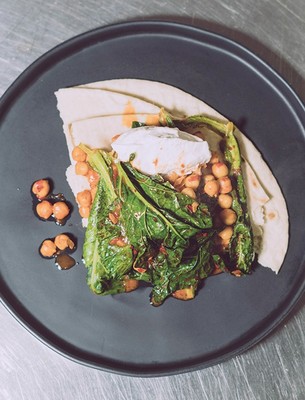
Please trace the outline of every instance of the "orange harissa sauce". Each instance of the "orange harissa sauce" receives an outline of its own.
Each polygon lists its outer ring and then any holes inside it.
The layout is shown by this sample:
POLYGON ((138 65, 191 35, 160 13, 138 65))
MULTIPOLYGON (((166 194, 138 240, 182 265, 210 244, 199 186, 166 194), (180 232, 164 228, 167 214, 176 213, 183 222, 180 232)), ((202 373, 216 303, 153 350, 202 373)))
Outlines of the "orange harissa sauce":
MULTIPOLYGON (((134 121, 139 121, 139 117, 136 113, 136 111, 131 101, 128 101, 124 109, 122 119, 122 125, 126 127, 131 128, 134 121)), ((157 114, 142 114, 141 116, 141 120, 144 121, 143 116, 145 116, 145 124, 148 125, 152 125, 154 126, 159 125, 159 115, 157 114)))
POLYGON ((122 123, 125 126, 130 128, 132 126, 132 122, 137 120, 138 119, 131 101, 128 101, 125 107, 123 112, 122 123))
POLYGON ((157 114, 150 114, 146 116, 146 121, 145 121, 147 125, 150 125, 155 126, 159 125, 159 115, 157 114))

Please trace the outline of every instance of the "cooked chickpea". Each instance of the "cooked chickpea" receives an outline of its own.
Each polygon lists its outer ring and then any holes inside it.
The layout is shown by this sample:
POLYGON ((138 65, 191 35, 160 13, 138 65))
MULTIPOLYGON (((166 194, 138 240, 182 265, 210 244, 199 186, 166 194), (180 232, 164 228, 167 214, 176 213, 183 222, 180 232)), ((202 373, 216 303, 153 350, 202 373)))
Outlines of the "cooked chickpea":
POLYGON ((187 187, 185 188, 180 192, 187 196, 193 199, 196 199, 196 195, 195 191, 191 188, 189 187, 187 187))
POLYGON ((111 245, 121 247, 125 247, 126 245, 126 243, 122 237, 117 237, 112 239, 111 239, 109 243, 111 245))
POLYGON ((116 213, 110 213, 109 212, 108 217, 113 224, 117 224, 118 223, 118 219, 116 215, 114 214, 116 213))
POLYGON ((233 270, 235 271, 231 271, 231 274, 235 276, 235 277, 239 277, 243 276, 243 275, 242 271, 238 270, 233 270))
POLYGON ((212 171, 213 175, 217 178, 221 178, 227 176, 229 172, 228 168, 225 163, 220 162, 218 162, 212 165, 212 171))
POLYGON ((196 190, 198 188, 200 181, 200 176, 196 174, 191 174, 186 177, 184 181, 184 184, 186 188, 193 188, 191 189, 196 190))
POLYGON ((86 156, 86 154, 80 147, 76 146, 72 151, 72 156, 73 160, 82 162, 86 161, 87 154, 86 156))
POLYGON ((233 201, 232 197, 228 194, 220 194, 218 198, 218 205, 222 208, 224 209, 229 208, 232 206, 232 201, 233 201))
POLYGON ((91 208, 88 206, 80 206, 79 209, 79 213, 82 218, 89 218, 91 208))
POLYGON ((36 207, 36 211, 39 217, 44 219, 47 220, 53 213, 53 208, 52 204, 48 201, 46 200, 41 201, 43 202, 38 203, 36 207))
POLYGON ((75 165, 75 171, 76 175, 80 175, 85 176, 88 174, 89 170, 89 164, 87 162, 83 161, 78 161, 75 165))
POLYGON ((199 206, 199 203, 195 201, 191 204, 191 210, 194 214, 196 212, 199 206))
POLYGON ((173 186, 174 186, 176 190, 181 191, 183 189, 184 185, 185 176, 183 174, 182 176, 178 176, 178 178, 174 181, 173 186))
POLYGON ((229 245, 230 241, 230 239, 223 239, 218 235, 215 239, 215 243, 217 247, 217 251, 219 251, 221 252, 227 249, 229 245))
POLYGON ((68 248, 72 250, 75 246, 74 242, 72 241, 68 235, 64 234, 61 234, 56 236, 54 242, 57 248, 61 250, 64 250, 68 248))
POLYGON ((77 201, 80 206, 88 207, 90 206, 92 202, 92 198, 90 190, 86 190, 88 189, 85 190, 81 192, 77 193, 77 198, 76 196, 77 201))
POLYGON ((218 195, 219 189, 219 185, 218 181, 214 180, 210 180, 212 181, 208 181, 204 186, 204 191, 207 195, 211 197, 216 196, 218 195))
POLYGON ((224 241, 230 240, 233 234, 233 228, 231 226, 227 226, 227 227, 222 230, 222 231, 218 233, 219 237, 224 241))
POLYGON ((237 218, 237 216, 235 212, 231 209, 223 209, 219 214, 221 219, 224 224, 228 225, 232 225, 236 222, 237 218))
POLYGON ((95 171, 91 169, 90 168, 87 174, 87 178, 91 188, 96 187, 98 185, 99 179, 100 178, 98 173, 95 171))
POLYGON ((212 154, 212 156, 209 162, 209 163, 214 164, 219 162, 219 156, 217 152, 215 151, 213 151, 212 154))
POLYGON ((225 240, 221 240, 220 247, 221 245, 222 250, 224 250, 228 248, 230 241, 229 239, 225 240))
POLYGON ((47 179, 42 179, 41 180, 35 181, 32 186, 32 191, 35 196, 39 199, 42 199, 46 197, 49 193, 50 189, 50 185, 47 179))
POLYGON ((46 240, 44 240, 40 248, 40 252, 43 257, 52 257, 56 252, 56 246, 54 242, 52 240, 48 239, 46 240))
POLYGON ((126 278, 124 280, 124 284, 125 292, 130 292, 137 289, 139 285, 139 281, 134 279, 126 278))
POLYGON ((203 179, 204 183, 205 183, 215 180, 215 179, 214 175, 210 174, 206 174, 208 175, 203 176, 203 179))
POLYGON ((226 176, 218 179, 220 189, 219 190, 220 193, 222 194, 226 194, 232 191, 232 186, 230 178, 227 176, 226 176))
POLYGON ((68 216, 70 211, 68 206, 65 202, 61 201, 54 203, 53 208, 53 214, 56 220, 62 220, 68 216))
POLYGON ((178 177, 178 174, 174 171, 173 171, 169 173, 166 177, 166 178, 171 184, 175 184, 174 183, 178 177))

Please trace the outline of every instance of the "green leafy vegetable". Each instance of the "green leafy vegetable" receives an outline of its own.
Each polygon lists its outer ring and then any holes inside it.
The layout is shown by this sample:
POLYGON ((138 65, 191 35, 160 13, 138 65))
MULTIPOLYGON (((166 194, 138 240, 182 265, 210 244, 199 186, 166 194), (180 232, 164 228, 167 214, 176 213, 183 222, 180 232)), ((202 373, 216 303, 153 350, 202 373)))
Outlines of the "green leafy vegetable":
MULTIPOLYGON (((162 109, 160 120, 161 125, 175 126, 182 130, 206 127, 222 137, 224 144, 224 154, 233 188, 231 195, 233 199, 232 208, 237 216, 227 253, 222 255, 216 248, 216 236, 220 229, 213 226, 213 219, 217 211, 217 199, 201 194, 197 203, 191 198, 179 192, 159 175, 147 176, 133 168, 130 162, 126 163, 119 162, 113 154, 100 150, 92 150, 83 144, 79 146, 87 153, 88 163, 100 174, 100 181, 90 215, 86 232, 83 255, 87 271, 87 283, 94 293, 103 295, 120 293, 126 291, 126 279, 146 282, 152 285, 151 299, 152 305, 160 305, 170 295, 180 298, 188 299, 193 297, 201 281, 212 273, 215 267, 221 270, 238 270, 246 274, 250 271, 253 255, 252 233, 248 215, 246 195, 241 170, 241 158, 237 142, 233 133, 234 125, 204 116, 195 116, 184 119, 175 119, 162 109)), ((133 127, 143 126, 134 121, 133 127)))
POLYGON ((210 273, 212 267, 209 263, 211 241, 207 239, 214 234, 211 216, 207 206, 203 203, 199 204, 195 212, 192 208, 193 199, 177 191, 159 176, 149 177, 136 170, 128 163, 121 163, 104 151, 93 151, 81 145, 88 155, 88 161, 99 173, 101 177, 86 231, 84 250, 84 260, 88 270, 87 280, 90 288, 97 294, 119 293, 124 290, 123 282, 126 275, 132 278, 149 282, 153 285, 152 294, 152 304, 159 305, 175 290, 184 288, 186 284, 196 289, 199 281, 210 273), (109 215, 117 211, 118 223, 113 223, 109 215), (115 243, 119 238, 121 247, 115 243), (194 253, 189 250, 194 248, 194 253))
POLYGON ((253 239, 249 215, 247 208, 247 201, 243 178, 241 170, 241 157, 239 147, 236 139, 234 135, 234 126, 232 122, 221 121, 204 115, 198 115, 176 120, 163 110, 161 112, 162 116, 160 120, 172 126, 177 126, 180 130, 185 130, 204 127, 214 130, 218 134, 223 135, 224 149, 224 155, 230 171, 229 175, 232 182, 233 189, 231 193, 233 200, 232 208, 237 215, 237 221, 234 225, 234 230, 233 235, 230 241, 228 265, 234 270, 236 269, 246 273, 250 272, 254 256, 253 239))
POLYGON ((110 157, 105 152, 102 158, 100 151, 92 151, 88 148, 82 145, 83 149, 87 152, 89 163, 100 173, 100 178, 97 192, 90 215, 86 231, 83 252, 84 261, 88 269, 87 278, 87 282, 91 290, 97 294, 114 294, 124 291, 124 276, 129 270, 128 265, 132 260, 132 251, 129 247, 110 246, 111 241, 121 236, 122 232, 122 228, 118 225, 113 224, 109 217, 110 212, 114 210, 119 205, 119 201, 112 183, 113 174, 110 157))

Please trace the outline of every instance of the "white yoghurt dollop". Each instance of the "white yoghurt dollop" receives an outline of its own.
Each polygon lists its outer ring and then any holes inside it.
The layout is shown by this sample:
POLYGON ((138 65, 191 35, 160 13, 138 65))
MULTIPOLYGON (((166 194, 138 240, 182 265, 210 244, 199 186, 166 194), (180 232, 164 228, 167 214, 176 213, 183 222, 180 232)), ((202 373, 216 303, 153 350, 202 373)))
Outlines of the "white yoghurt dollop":
POLYGON ((168 174, 175 171, 178 175, 189 174, 197 169, 199 165, 206 163, 211 159, 211 153, 207 142, 195 136, 175 128, 146 126, 144 127, 134 128, 127 131, 120 135, 112 144, 112 148, 117 154, 120 161, 126 162, 130 160, 131 154, 134 157, 131 162, 132 166, 147 175, 162 174, 168 174))

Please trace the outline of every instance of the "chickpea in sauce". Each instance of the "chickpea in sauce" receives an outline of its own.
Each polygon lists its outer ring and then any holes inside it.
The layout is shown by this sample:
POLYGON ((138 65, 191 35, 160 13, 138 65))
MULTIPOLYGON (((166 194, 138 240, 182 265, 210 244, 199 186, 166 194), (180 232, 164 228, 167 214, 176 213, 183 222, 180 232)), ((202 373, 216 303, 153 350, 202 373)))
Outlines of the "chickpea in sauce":
POLYGON ((33 197, 33 208, 39 218, 46 221, 53 221, 59 225, 64 225, 70 214, 71 210, 69 205, 65 198, 62 194, 55 194, 51 193, 51 185, 48 179, 41 179, 34 182, 31 189, 33 197))
POLYGON ((55 258, 55 263, 60 270, 66 270, 72 268, 76 263, 75 259, 68 254, 68 252, 73 252, 76 247, 75 242, 72 240, 70 235, 66 234, 58 234, 55 238, 51 239, 47 239, 43 241, 39 249, 40 255, 45 258, 55 258))
MULTIPOLYGON (((33 208, 39 218, 43 220, 54 220, 59 225, 64 225, 64 224, 69 216, 71 210, 66 200, 62 194, 55 194, 51 193, 51 186, 48 179, 39 179, 32 184, 31 190, 33 197, 33 208)), ((72 268, 77 262, 68 254, 74 251, 76 248, 75 240, 71 238, 71 235, 65 234, 60 234, 55 237, 46 239, 40 244, 39 251, 40 255, 45 258, 55 258, 55 263, 59 268, 64 270, 72 268)), ((89 190, 90 195, 91 197, 91 192, 89 190)), ((81 157, 80 153, 78 156, 81 157)))
POLYGON ((50 191, 50 185, 48 180, 46 179, 41 179, 36 181, 35 181, 32 186, 32 192, 39 200, 44 198, 47 197, 50 191))
MULTIPOLYGON (((215 244, 217 249, 222 252, 227 251, 231 239, 233 235, 233 228, 238 216, 232 208, 233 199, 230 193, 232 190, 232 183, 229 174, 229 168, 221 159, 220 155, 214 152, 208 164, 201 166, 201 172, 196 175, 193 173, 187 176, 182 176, 172 173, 168 175, 168 180, 175 188, 177 190, 193 199, 197 199, 200 195, 202 193, 217 200, 217 211, 214 220, 214 225, 219 231, 217 235, 215 244)), ((198 207, 189 207, 190 212, 196 212, 198 207)))
POLYGON ((82 218, 89 218, 90 213, 93 201, 97 190, 97 186, 100 178, 98 173, 92 169, 90 165, 87 161, 87 155, 79 146, 75 146, 72 151, 72 159, 76 162, 75 167, 75 174, 83 176, 88 180, 89 188, 82 191, 76 194, 76 201, 78 205, 79 213, 82 218))

